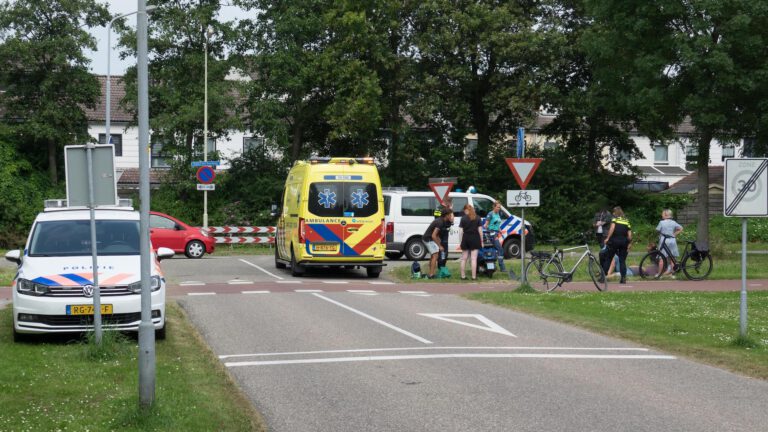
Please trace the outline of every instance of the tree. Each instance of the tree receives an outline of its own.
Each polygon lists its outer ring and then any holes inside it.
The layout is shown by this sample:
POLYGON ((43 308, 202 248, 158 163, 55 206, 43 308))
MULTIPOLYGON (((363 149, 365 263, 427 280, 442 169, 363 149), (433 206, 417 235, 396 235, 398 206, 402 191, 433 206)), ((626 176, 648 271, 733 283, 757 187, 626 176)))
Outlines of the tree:
POLYGON ((89 61, 83 53, 84 49, 96 50, 94 38, 89 35, 85 27, 105 25, 110 18, 106 7, 93 0, 19 0, 0 4, 0 86, 5 91, 0 93, 0 104, 3 108, 5 121, 12 125, 21 142, 21 151, 42 166, 47 166, 50 180, 54 184, 58 181, 59 150, 66 144, 81 144, 90 139, 87 130, 87 121, 84 108, 94 106, 100 96, 100 87, 97 79, 87 71, 89 61), (46 159, 40 160, 39 155, 47 155, 46 159))
MULTIPOLYGON (((188 174, 190 160, 203 156, 205 65, 205 52, 207 43, 208 91, 208 138, 215 140, 241 124, 235 110, 236 104, 235 84, 225 79, 230 70, 231 64, 225 57, 227 48, 232 44, 233 31, 226 25, 214 19, 221 6, 218 0, 180 0, 172 2, 149 1, 158 6, 151 14, 148 38, 150 83, 149 90, 150 114, 150 126, 153 132, 152 144, 161 146, 165 154, 182 156, 178 161, 183 174, 188 174)), ((120 33, 121 57, 136 55, 136 34, 122 23, 118 23, 116 27, 120 33)), ((136 68, 131 66, 126 73, 126 98, 123 103, 136 113, 137 82, 136 68)))
POLYGON ((442 130, 456 142, 462 143, 468 133, 477 133, 477 145, 473 156, 480 183, 490 185, 492 181, 484 168, 488 162, 502 165, 506 137, 513 134, 516 127, 529 123, 538 111, 540 102, 539 88, 556 46, 547 43, 551 35, 548 28, 539 26, 544 10, 538 1, 511 2, 430 0, 419 3, 414 15, 415 49, 420 71, 418 81, 423 84, 419 91, 420 115, 416 118, 426 120, 435 128, 442 130))
POLYGON ((689 1, 665 0, 586 0, 587 10, 594 22, 585 39, 585 46, 594 65, 594 74, 601 87, 610 93, 613 101, 611 107, 631 119, 638 130, 654 140, 663 140, 674 136, 677 125, 689 118, 695 129, 694 139, 698 150, 697 164, 699 217, 697 240, 703 248, 709 243, 708 167, 710 148, 713 138, 723 143, 754 135, 768 113, 765 106, 768 39, 768 8, 765 0, 711 0, 689 1))

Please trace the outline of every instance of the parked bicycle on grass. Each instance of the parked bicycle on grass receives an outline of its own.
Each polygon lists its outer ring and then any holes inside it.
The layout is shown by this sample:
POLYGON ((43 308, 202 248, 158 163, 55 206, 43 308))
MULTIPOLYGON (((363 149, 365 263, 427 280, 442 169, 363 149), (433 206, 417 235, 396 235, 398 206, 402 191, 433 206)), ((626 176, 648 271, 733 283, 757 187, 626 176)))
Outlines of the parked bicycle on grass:
POLYGON ((584 245, 561 249, 556 247, 553 253, 535 251, 531 252, 532 259, 527 265, 525 271, 526 280, 535 290, 550 292, 561 286, 566 282, 571 282, 574 274, 586 258, 588 274, 598 291, 607 291, 607 284, 604 271, 598 258, 591 251, 588 243, 591 233, 582 234, 584 245), (579 250, 584 249, 580 257, 569 271, 563 271, 564 252, 579 250))
POLYGON ((680 260, 678 260, 670 250, 666 243, 667 239, 672 238, 672 236, 666 235, 662 235, 662 241, 658 248, 653 248, 641 259, 639 267, 639 273, 642 278, 647 279, 651 278, 658 279, 665 274, 683 272, 688 279, 693 280, 702 280, 708 277, 712 270, 713 266, 713 261, 710 252, 697 249, 694 241, 685 240, 686 245, 680 260))

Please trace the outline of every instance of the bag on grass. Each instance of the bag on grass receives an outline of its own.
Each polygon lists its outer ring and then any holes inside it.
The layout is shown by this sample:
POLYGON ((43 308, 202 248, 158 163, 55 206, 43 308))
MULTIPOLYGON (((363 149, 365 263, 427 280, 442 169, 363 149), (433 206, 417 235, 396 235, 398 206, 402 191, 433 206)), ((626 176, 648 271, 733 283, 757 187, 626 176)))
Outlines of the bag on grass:
POLYGON ((417 260, 412 263, 411 270, 411 277, 414 279, 420 279, 421 277, 421 269, 420 265, 417 260))

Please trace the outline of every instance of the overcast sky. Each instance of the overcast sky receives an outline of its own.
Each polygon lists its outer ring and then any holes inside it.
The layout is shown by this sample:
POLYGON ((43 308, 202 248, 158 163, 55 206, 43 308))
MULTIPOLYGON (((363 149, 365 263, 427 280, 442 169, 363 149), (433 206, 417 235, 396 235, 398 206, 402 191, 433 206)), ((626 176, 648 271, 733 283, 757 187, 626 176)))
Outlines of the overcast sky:
MULTIPOLYGON (((107 32, 106 27, 92 28, 90 33, 97 39, 97 51, 86 50, 86 55, 91 59, 90 69, 94 74, 106 75, 107 71, 107 32)), ((136 64, 135 58, 127 58, 124 60, 120 60, 119 55, 119 50, 116 45, 117 41, 117 36, 113 30, 111 43, 112 47, 111 54, 111 75, 122 75, 128 67, 136 64)), ((100 0, 100 3, 106 3, 112 16, 132 12, 138 10, 138 1, 134 0, 100 0)), ((225 21, 230 21, 236 19, 242 12, 239 8, 232 6, 223 6, 227 1, 222 1, 221 15, 221 19, 225 21)), ((136 22, 136 14, 126 17, 128 26, 135 28, 136 22)))

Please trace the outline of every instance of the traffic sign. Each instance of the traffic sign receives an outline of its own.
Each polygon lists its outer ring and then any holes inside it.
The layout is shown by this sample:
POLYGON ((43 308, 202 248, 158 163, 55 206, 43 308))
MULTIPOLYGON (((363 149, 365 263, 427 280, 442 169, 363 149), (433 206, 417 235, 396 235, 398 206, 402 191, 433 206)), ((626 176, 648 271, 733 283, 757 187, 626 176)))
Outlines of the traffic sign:
POLYGON ((441 205, 444 205, 444 200, 448 197, 451 190, 454 184, 455 183, 449 182, 443 183, 430 183, 429 186, 432 190, 441 205))
POLYGON ((768 217, 768 158, 746 158, 744 159, 726 159, 724 182, 724 215, 735 217, 768 217))
POLYGON ((215 189, 215 184, 197 184, 197 190, 200 191, 214 191, 215 189))
POLYGON ((202 166, 197 170, 196 177, 199 182, 203 184, 211 184, 215 178, 215 172, 213 168, 209 166, 202 166))
POLYGON ((541 158, 505 158, 506 163, 514 175, 517 182, 521 189, 526 189, 527 185, 530 181, 534 173, 543 159, 541 158))
POLYGON ((507 190, 507 207, 540 207, 540 190, 507 190))
POLYGON ((220 161, 195 161, 191 162, 191 167, 211 166, 215 167, 220 165, 220 161))

